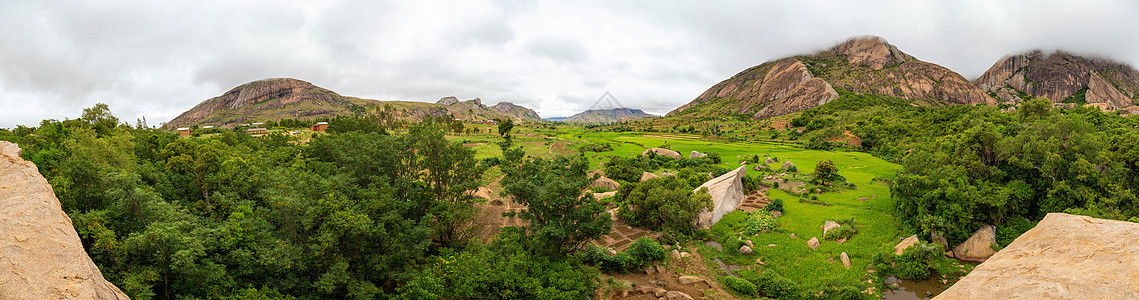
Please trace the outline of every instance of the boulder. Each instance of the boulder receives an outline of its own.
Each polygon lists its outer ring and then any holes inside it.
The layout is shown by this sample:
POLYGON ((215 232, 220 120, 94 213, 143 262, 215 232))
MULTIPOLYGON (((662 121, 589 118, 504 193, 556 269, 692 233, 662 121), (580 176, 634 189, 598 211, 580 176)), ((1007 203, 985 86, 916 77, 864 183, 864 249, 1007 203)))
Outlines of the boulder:
POLYGON ((691 276, 681 275, 683 276, 679 276, 678 281, 681 285, 689 285, 704 282, 704 279, 697 276, 691 276))
POLYGON ((605 172, 603 170, 597 169, 599 170, 595 170, 588 173, 588 177, 591 177, 595 175, 604 176, 606 176, 605 172))
POLYGON ((691 151, 690 156, 690 158, 696 158, 705 157, 708 155, 697 151, 691 151))
POLYGON ((480 199, 484 199, 488 200, 491 199, 491 193, 492 193, 488 188, 484 187, 479 187, 477 190, 468 192, 473 198, 480 199))
POLYGON ((672 258, 675 259, 679 259, 681 258, 681 254, 679 250, 675 249, 673 249, 671 253, 672 258))
POLYGON ((906 238, 894 247, 894 251, 895 255, 901 255, 904 251, 906 249, 916 244, 919 241, 916 234, 906 238))
POLYGON ((668 300, 694 300, 694 298, 687 294, 679 291, 667 291, 664 296, 663 299, 668 300))
POLYGON ((620 185, 619 183, 613 180, 603 176, 592 181, 590 187, 596 187, 605 188, 610 190, 615 191, 619 189, 620 185))
POLYGON ((995 234, 995 227, 991 225, 985 225, 974 232, 972 236, 964 242, 960 244, 953 249, 954 254, 957 259, 969 261, 976 261, 981 262, 995 254, 996 252, 991 245, 996 243, 995 234))
POLYGON ((769 157, 770 158, 766 158, 764 162, 765 164, 769 164, 777 162, 774 159, 769 157))
POLYGON ((611 192, 595 193, 592 194, 595 199, 600 199, 613 196, 618 192, 615 191, 609 191, 611 192))
POLYGON ((942 249, 942 251, 948 251, 949 249, 949 245, 947 240, 936 232, 936 231, 932 232, 930 237, 932 242, 940 245, 942 249))
POLYGON ((748 246, 746 245, 744 245, 740 247, 741 248, 737 251, 741 254, 745 255, 749 255, 753 254, 753 250, 748 246))
POLYGON ((678 159, 682 157, 679 152, 668 149, 660 148, 651 148, 644 151, 641 155, 647 155, 651 152, 656 154, 673 158, 678 159))
POLYGON ((33 163, 24 160, 20 157, 21 149, 16 144, 0 141, 0 252, 0 299, 129 299, 117 287, 107 281, 87 254, 70 218, 65 214, 52 188, 33 163))
POLYGON ((750 240, 746 240, 745 243, 748 247, 752 247, 753 248, 755 247, 753 242, 750 240))
POLYGON ((817 237, 812 237, 807 243, 809 247, 813 250, 817 250, 819 248, 820 244, 819 239, 818 241, 817 237))
POLYGON ((851 267, 851 263, 848 254, 844 252, 843 251, 840 255, 840 259, 844 267, 848 269, 851 267))
POLYGON ((789 161, 784 161, 784 162, 781 167, 781 170, 787 170, 791 167, 796 167, 795 164, 788 160, 789 161))
POLYGON ((841 227, 837 222, 827 220, 821 227, 822 227, 824 238, 829 230, 841 227))
POLYGON ((646 172, 643 172, 642 176, 639 181, 642 182, 655 178, 658 178, 658 176, 654 174, 646 172))
POLYGON ((667 290, 657 287, 653 287, 652 290, 653 295, 656 297, 662 297, 667 294, 667 290))
POLYGON ((1058 213, 1049 213, 1033 228, 1018 237, 1006 247, 992 256, 936 298, 948 300, 959 299, 1139 299, 1139 233, 1139 224, 1134 223, 1058 213))
POLYGON ((745 166, 741 166, 734 170, 712 179, 697 187, 694 191, 698 191, 703 188, 707 188, 707 191, 712 197, 713 206, 711 210, 703 210, 699 212, 695 221, 698 228, 705 229, 709 229, 726 214, 735 210, 741 203, 745 197, 743 186, 742 179, 746 174, 745 166))

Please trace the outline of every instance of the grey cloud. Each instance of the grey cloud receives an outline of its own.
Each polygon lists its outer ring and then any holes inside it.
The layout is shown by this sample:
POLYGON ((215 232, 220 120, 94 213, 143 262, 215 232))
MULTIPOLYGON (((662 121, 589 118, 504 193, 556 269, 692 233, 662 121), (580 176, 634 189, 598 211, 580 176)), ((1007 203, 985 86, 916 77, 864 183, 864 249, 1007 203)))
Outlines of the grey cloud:
POLYGON ((90 2, 0 1, 0 127, 37 123, 40 119, 76 117, 84 107, 105 101, 123 121, 145 116, 153 125, 170 119, 182 111, 242 83, 270 77, 296 77, 347 95, 374 99, 434 101, 443 96, 480 97, 489 105, 504 100, 536 109, 544 116, 570 115, 588 107, 608 90, 627 106, 661 114, 687 102, 712 85, 744 69, 772 59, 824 49, 854 35, 880 35, 917 58, 940 64, 973 79, 1004 55, 1032 49, 1063 49, 1139 65, 1139 17, 1139 2, 1122 0, 1064 1, 920 1, 902 0, 862 1, 726 1, 713 4, 670 0, 647 2, 478 0, 457 2, 433 1, 243 1, 209 2, 174 0, 90 2))

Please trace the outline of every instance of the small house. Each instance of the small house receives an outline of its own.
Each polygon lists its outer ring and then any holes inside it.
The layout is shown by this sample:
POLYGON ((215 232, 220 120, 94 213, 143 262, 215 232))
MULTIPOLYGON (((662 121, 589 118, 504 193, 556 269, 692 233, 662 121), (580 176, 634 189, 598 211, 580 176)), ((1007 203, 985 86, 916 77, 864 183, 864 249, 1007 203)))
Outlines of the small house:
POLYGON ((180 127, 182 128, 177 128, 177 131, 180 136, 190 136, 191 134, 191 129, 188 127, 180 127))
POLYGON ((251 128, 244 131, 247 133, 254 136, 259 136, 267 133, 269 129, 263 128, 251 128))
POLYGON ((207 126, 203 126, 200 128, 205 129, 211 129, 215 127, 216 126, 209 125, 207 126))
POLYGON ((310 127, 311 131, 316 132, 322 132, 326 130, 328 126, 328 122, 318 122, 310 127))

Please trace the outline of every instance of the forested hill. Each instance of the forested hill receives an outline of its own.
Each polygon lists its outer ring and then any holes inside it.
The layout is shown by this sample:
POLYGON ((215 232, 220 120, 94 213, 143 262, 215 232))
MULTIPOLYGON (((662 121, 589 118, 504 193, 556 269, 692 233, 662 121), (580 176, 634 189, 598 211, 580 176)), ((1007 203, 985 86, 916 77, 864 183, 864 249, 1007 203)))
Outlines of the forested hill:
POLYGON ((900 50, 880 37, 868 36, 850 39, 829 49, 812 54, 773 60, 745 70, 713 86, 692 101, 670 112, 668 116, 686 115, 695 116, 706 116, 743 114, 757 119, 788 114, 816 107, 838 98, 838 89, 861 93, 874 94, 906 99, 920 105, 939 106, 957 104, 996 104, 994 100, 959 74, 936 64, 922 61, 900 50))
POLYGON ((242 123, 273 121, 284 119, 302 119, 333 118, 337 116, 370 115, 384 116, 394 119, 414 122, 445 116, 466 120, 490 121, 496 119, 511 119, 517 122, 541 122, 540 116, 533 110, 507 102, 501 102, 491 106, 483 105, 480 99, 460 102, 453 97, 446 97, 435 103, 408 101, 383 101, 343 96, 337 93, 302 80, 287 78, 275 78, 255 81, 238 86, 217 97, 204 101, 165 124, 162 128, 171 129, 179 127, 236 125, 242 123))

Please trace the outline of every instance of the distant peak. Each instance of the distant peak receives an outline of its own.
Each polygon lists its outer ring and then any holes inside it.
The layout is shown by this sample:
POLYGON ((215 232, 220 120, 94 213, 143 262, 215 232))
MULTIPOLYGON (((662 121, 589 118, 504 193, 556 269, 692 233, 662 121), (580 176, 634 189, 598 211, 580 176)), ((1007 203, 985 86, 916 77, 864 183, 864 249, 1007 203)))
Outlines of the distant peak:
POLYGON ((909 60, 916 60, 915 58, 901 51, 895 46, 889 43, 883 38, 871 35, 851 38, 831 48, 830 52, 834 54, 846 55, 849 63, 859 65, 869 66, 872 70, 879 70, 886 66, 899 64, 909 60))

